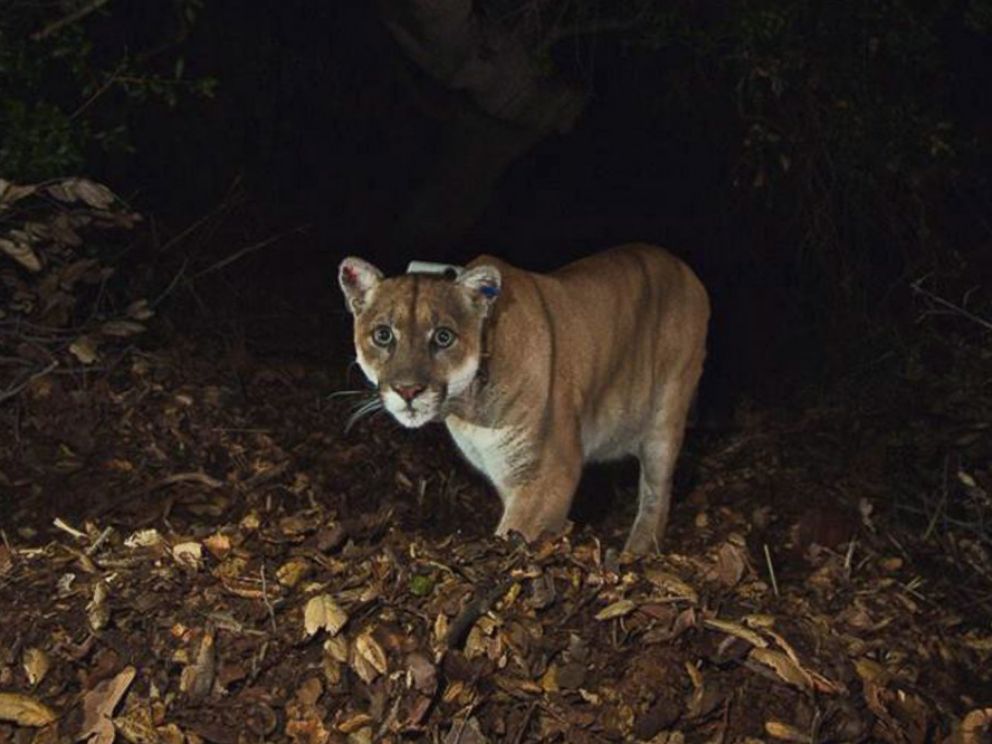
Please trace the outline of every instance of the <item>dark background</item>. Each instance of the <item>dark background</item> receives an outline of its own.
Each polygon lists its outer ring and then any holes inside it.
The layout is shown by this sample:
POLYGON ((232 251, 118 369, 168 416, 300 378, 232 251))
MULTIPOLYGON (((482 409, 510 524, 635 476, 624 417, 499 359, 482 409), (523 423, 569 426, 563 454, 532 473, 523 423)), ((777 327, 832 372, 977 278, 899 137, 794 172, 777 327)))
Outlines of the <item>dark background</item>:
MULTIPOLYGON (((955 301, 988 274, 990 8, 981 2, 898 3, 632 3, 496 1, 470 4, 481 28, 534 40, 561 24, 581 29, 548 46, 541 63, 548 78, 584 99, 566 127, 536 127, 481 111, 471 92, 431 75, 399 43, 382 19, 430 3, 117 1, 71 25, 63 44, 88 40, 82 91, 55 65, 21 98, 46 98, 71 111, 68 100, 101 91, 84 115, 94 132, 120 125, 126 129, 128 150, 78 137, 78 170, 106 182, 152 219, 158 244, 128 253, 123 263, 148 286, 164 286, 178 271, 209 268, 244 246, 265 245, 195 284, 196 297, 176 291, 162 313, 177 333, 222 321, 255 353, 315 353, 347 343, 347 325, 334 279, 339 258, 354 252, 397 272, 412 258, 462 262, 484 251, 540 271, 620 242, 642 240, 664 245, 690 262, 710 289, 715 307, 706 398, 730 405, 745 396, 775 403, 873 363, 881 349, 898 346, 921 312, 910 285, 923 276, 955 301), (190 86, 177 95, 126 87, 107 75, 124 53, 145 75, 170 77, 179 58, 190 86), (212 223, 208 234, 170 244, 198 219, 212 223), (212 96, 196 95, 197 80, 211 80, 212 96)), ((56 15, 49 6, 21 3, 20 36, 56 15)))

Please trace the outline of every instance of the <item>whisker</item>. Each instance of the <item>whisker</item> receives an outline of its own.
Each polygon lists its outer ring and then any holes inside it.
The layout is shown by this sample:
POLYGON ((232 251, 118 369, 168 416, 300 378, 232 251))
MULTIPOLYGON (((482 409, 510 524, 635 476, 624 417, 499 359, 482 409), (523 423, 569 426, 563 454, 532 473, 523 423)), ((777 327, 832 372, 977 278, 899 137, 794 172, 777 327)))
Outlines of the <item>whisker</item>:
POLYGON ((340 397, 348 396, 363 395, 367 395, 369 391, 367 390, 342 390, 340 391, 333 392, 327 395, 327 399, 332 399, 340 397))
POLYGON ((359 404, 352 412, 346 422, 344 433, 348 433, 358 421, 367 416, 383 409, 383 403, 379 397, 375 396, 359 404))

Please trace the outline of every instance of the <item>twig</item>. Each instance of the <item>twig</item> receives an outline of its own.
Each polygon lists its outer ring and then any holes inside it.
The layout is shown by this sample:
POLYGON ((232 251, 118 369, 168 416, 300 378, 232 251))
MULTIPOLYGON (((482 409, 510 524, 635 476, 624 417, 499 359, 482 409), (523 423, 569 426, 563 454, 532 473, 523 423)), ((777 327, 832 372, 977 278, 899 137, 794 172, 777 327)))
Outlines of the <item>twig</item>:
POLYGON ((56 517, 52 525, 78 539, 83 539, 87 538, 87 534, 72 527, 60 518, 56 517))
MULTIPOLYGON (((946 525, 950 525, 964 530, 970 533, 980 541, 988 545, 992 546, 992 534, 989 534, 988 528, 980 524, 977 525, 960 519, 956 519, 945 515, 942 520, 946 525)), ((905 504, 896 504, 897 510, 927 517, 931 516, 927 511, 905 504)), ((901 546, 897 546, 902 550, 904 555, 908 557, 908 553, 901 546)), ((890 535, 890 540, 894 540, 890 535)))
POLYGON ((223 482, 213 478, 200 471, 194 471, 174 474, 163 478, 148 485, 142 488, 133 495, 139 495, 160 489, 160 488, 178 483, 189 482, 194 482, 212 488, 218 488, 224 485, 223 482))
POLYGON ((508 591, 514 582, 511 578, 500 582, 486 593, 468 604, 451 625, 445 638, 445 644, 448 649, 454 649, 461 645, 474 623, 491 608, 494 603, 508 591))
POLYGON ((773 591, 776 597, 780 597, 776 576, 769 549, 766 542, 763 546, 764 553, 769 574, 772 585, 773 591))
POLYGON ((460 723, 459 728, 452 744, 460 744, 464 730, 472 714, 479 703, 479 698, 475 697, 467 707, 465 714, 460 723))
POLYGON ((856 548, 857 540, 856 538, 852 538, 849 543, 845 556, 844 565, 845 570, 849 578, 850 578, 852 571, 854 553, 856 548))
POLYGON ((16 563, 17 557, 10 543, 7 535, 5 530, 0 529, 0 538, 7 550, 10 557, 11 563, 16 563))
POLYGON ((185 273, 186 268, 188 264, 188 258, 184 258, 182 265, 165 290, 152 302, 148 305, 153 309, 157 307, 174 289, 185 273))
POLYGON ((266 239, 247 246, 224 258, 192 276, 190 280, 195 280, 226 267, 231 264, 249 254, 262 249, 294 233, 303 233, 304 227, 296 227, 266 239))
POLYGON ((78 21, 95 12, 110 1, 108 0, 90 0, 92 1, 65 16, 49 24, 31 36, 32 40, 37 41, 43 40, 64 28, 78 21))
POLYGON ((68 117, 70 121, 74 120, 79 116, 111 88, 118 78, 125 65, 123 60, 114 71, 110 74, 105 82, 86 100, 75 109, 68 117))
POLYGON ((566 624, 583 609, 589 605, 599 597, 602 589, 601 587, 596 589, 573 606, 573 607, 557 624, 560 628, 566 624))
POLYGON ((289 461, 284 461, 265 470, 247 479, 236 484, 239 489, 249 491, 268 481, 278 477, 284 473, 289 468, 289 461))
POLYGON ((373 741, 382 741, 389 729, 397 719, 400 706, 403 700, 403 696, 397 695, 392 706, 388 714, 384 719, 373 741))
POLYGON ((945 510, 949 495, 949 486, 950 454, 944 457, 944 463, 941 494, 941 497, 932 515, 921 539, 925 542, 930 539, 936 527, 938 521, 941 515, 945 510))
POLYGON ((267 584, 265 572, 265 566, 263 562, 260 570, 262 599, 268 613, 273 632, 277 632, 277 626, 275 617, 274 608, 268 597, 267 590, 267 584))
POLYGON ((927 275, 910 284, 911 289, 918 294, 922 295, 935 304, 940 306, 975 323, 988 330, 992 330, 992 322, 973 313, 961 306, 951 302, 930 291, 922 287, 922 282, 926 280, 927 275))
POLYGON ((522 722, 513 740, 512 744, 520 744, 522 741, 534 712, 538 704, 538 700, 534 700, 529 706, 522 722))
POLYGON ((194 221, 176 235, 171 238, 158 248, 158 252, 164 252, 180 242, 195 231, 224 207, 223 203, 220 208, 216 209, 212 212, 203 215, 194 221))
POLYGON ((94 554, 113 532, 113 528, 108 525, 97 538, 85 551, 86 555, 91 556, 94 554))
POLYGON ((58 361, 54 360, 44 368, 35 372, 29 376, 23 382, 8 389, 0 393, 0 404, 11 398, 17 395, 35 380, 50 372, 58 366, 58 361))
POLYGON ((561 25, 556 21, 541 44, 541 49, 548 49, 556 43, 568 38, 578 36, 597 36, 602 34, 623 32, 642 25, 651 7, 649 0, 628 17, 593 21, 588 23, 579 23, 572 25, 561 25))

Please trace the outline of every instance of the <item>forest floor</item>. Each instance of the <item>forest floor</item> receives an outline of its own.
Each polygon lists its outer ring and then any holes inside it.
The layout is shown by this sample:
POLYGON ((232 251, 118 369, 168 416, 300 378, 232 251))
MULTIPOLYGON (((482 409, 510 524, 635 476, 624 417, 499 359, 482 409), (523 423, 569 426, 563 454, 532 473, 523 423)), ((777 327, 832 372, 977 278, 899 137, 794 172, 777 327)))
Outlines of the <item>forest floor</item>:
POLYGON ((554 741, 980 742, 992 736, 992 554, 990 536, 989 402, 958 395, 965 385, 929 375, 853 395, 849 390, 806 410, 741 409, 728 431, 689 433, 668 534, 658 555, 634 561, 616 554, 633 517, 636 477, 624 467, 586 479, 571 534, 528 547, 489 537, 498 516, 498 498, 460 460, 440 426, 409 432, 382 415, 343 431, 353 400, 328 395, 345 385, 339 371, 313 361, 273 358, 230 369, 205 344, 175 341, 156 351, 130 350, 105 373, 37 376, 1 408, 0 457, 0 742, 253 742, 359 742, 417 740, 454 743, 554 741))

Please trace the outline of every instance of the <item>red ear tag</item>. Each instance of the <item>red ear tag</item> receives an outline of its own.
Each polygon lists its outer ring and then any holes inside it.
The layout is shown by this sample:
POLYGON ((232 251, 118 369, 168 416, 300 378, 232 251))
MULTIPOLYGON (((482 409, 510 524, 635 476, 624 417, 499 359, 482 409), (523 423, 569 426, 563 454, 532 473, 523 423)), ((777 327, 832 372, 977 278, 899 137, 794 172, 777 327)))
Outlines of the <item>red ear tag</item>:
POLYGON ((342 274, 345 281, 349 284, 357 284, 357 272, 353 267, 349 266, 342 267, 342 274))
POLYGON ((484 285, 480 288, 480 292, 488 299, 492 299, 496 297, 501 293, 498 287, 491 285, 484 285))

